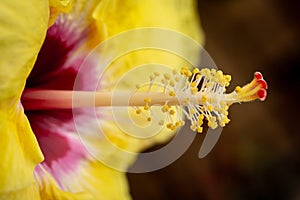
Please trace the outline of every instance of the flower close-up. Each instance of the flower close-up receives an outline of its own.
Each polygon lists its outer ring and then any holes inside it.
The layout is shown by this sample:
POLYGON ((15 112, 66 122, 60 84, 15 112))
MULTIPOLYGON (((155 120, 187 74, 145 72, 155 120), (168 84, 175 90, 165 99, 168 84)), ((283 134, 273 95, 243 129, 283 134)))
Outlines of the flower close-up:
MULTIPOLYGON (((175 55, 149 49, 130 52, 117 58, 106 68, 100 64, 99 57, 109 57, 109 50, 98 51, 99 56, 88 56, 98 45, 116 35, 130 30, 151 27, 172 30, 185 35, 201 45, 204 40, 197 13, 196 1, 174 0, 38 0, 27 1, 5 0, 0 3, 0 126, 1 130, 0 199, 131 199, 125 171, 136 159, 136 154, 125 156, 114 150, 106 141, 96 140, 94 136, 100 131, 97 120, 101 122, 101 132, 111 143, 127 151, 140 152, 154 144, 168 141, 174 135, 174 131, 185 124, 185 117, 189 120, 190 129, 197 132, 202 132, 202 125, 205 120, 210 128, 223 127, 229 122, 228 111, 230 105, 259 99, 263 101, 266 97, 267 84, 260 73, 256 71, 253 81, 243 87, 236 87, 232 93, 224 93, 232 77, 219 70, 193 68, 191 64, 175 55), (156 119, 158 127, 162 127, 158 135, 145 139, 137 138, 127 134, 115 124, 109 106, 129 107, 140 123, 148 123, 156 119), (151 68, 133 73, 124 81, 118 82, 120 78, 134 68, 146 63, 159 63, 170 68, 170 73, 152 72, 151 68), (135 91, 129 102, 120 100, 117 104, 111 104, 111 91, 119 84, 120 93, 135 91), (98 150, 104 159, 124 170, 117 170, 97 160, 83 143, 81 135, 85 138, 86 145, 98 150), (157 119, 152 110, 158 105, 162 106, 160 110, 167 117, 157 119), (137 85, 142 77, 151 81, 141 87, 137 85), (95 101, 91 104, 86 100, 90 94, 95 94, 95 101), (77 108, 72 98, 78 94, 80 104, 77 108), (92 118, 95 106, 97 119, 92 118), (77 116, 76 124, 74 118, 74 108, 77 116), (83 63, 89 66, 82 70, 83 63), (103 75, 99 80, 100 71, 103 75)), ((110 48, 117 51, 136 41, 122 41, 110 48)), ((171 41, 184 53, 192 50, 180 41, 171 41)), ((131 126, 124 115, 124 125, 131 126)), ((155 40, 146 35, 146 40, 155 40)))

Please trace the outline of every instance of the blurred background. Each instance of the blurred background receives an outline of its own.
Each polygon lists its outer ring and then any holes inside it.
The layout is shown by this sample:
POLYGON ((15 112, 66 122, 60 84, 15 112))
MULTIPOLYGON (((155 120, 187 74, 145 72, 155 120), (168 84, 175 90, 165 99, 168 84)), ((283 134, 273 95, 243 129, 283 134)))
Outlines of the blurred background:
POLYGON ((224 73, 232 75, 233 79, 228 91, 232 90, 234 85, 242 85, 253 79, 253 73, 258 70, 262 72, 269 85, 267 101, 232 106, 229 114, 231 121, 224 129, 221 136, 213 150, 203 159, 198 159, 198 152, 203 141, 204 135, 198 134, 192 145, 184 155, 170 166, 155 172, 140 174, 128 174, 133 199, 154 199, 158 200, 181 199, 225 200, 280 199, 296 200, 300 199, 300 133, 298 125, 300 118, 299 94, 300 90, 300 55, 300 28, 300 2, 295 0, 286 1, 274 0, 198 0, 198 7, 202 25, 206 38, 205 48, 218 66, 224 73))

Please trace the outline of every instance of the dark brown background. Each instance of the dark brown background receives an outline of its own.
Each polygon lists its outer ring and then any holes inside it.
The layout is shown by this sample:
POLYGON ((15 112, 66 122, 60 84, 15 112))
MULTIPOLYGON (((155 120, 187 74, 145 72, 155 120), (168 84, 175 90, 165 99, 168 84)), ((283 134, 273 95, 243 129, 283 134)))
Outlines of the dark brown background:
POLYGON ((267 101, 232 106, 230 110, 231 123, 223 131, 221 137, 212 152, 203 159, 198 159, 198 152, 205 135, 198 135, 193 144, 185 154, 173 164, 161 170, 150 173, 128 175, 133 199, 137 200, 142 199, 192 199, 215 200, 286 199, 296 200, 300 198, 300 161, 299 157, 300 143, 300 111, 299 106, 300 78, 299 71, 300 33, 299 28, 300 10, 299 1, 267 0, 199 0, 199 8, 202 24, 206 37, 206 49, 219 67, 224 73, 231 74, 233 78, 231 85, 241 85, 252 79, 253 72, 257 70, 262 72, 269 85, 267 101))

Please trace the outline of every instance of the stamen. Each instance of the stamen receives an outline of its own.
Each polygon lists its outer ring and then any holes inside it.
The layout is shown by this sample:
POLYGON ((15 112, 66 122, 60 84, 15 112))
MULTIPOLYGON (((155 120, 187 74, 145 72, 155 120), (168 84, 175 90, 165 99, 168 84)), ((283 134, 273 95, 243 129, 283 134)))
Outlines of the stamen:
POLYGON ((85 107, 118 106, 127 106, 134 108, 137 115, 143 114, 146 118, 146 122, 150 122, 157 118, 152 110, 152 106, 161 106, 161 112, 167 115, 165 119, 158 119, 158 125, 162 126, 165 125, 168 129, 173 130, 185 124, 183 120, 183 115, 187 117, 191 123, 190 128, 194 131, 202 133, 204 119, 210 128, 214 129, 219 126, 224 127, 230 120, 228 117, 228 108, 234 103, 238 103, 252 101, 256 99, 263 101, 266 99, 268 86, 261 73, 257 72, 254 75, 254 79, 248 84, 242 87, 238 86, 233 92, 226 94, 226 88, 229 84, 231 80, 231 75, 224 75, 222 71, 213 69, 196 69, 190 70, 186 67, 182 67, 179 74, 175 69, 170 73, 164 73, 162 76, 158 71, 149 76, 148 92, 139 92, 141 85, 136 86, 137 92, 132 95, 129 99, 123 98, 129 94, 120 93, 114 94, 107 92, 64 91, 60 90, 24 90, 22 97, 22 103, 26 111, 27 110, 64 109, 80 108, 85 107), (154 84, 159 86, 153 92, 151 89, 154 84), (161 80, 162 84, 155 82, 157 80, 161 80))

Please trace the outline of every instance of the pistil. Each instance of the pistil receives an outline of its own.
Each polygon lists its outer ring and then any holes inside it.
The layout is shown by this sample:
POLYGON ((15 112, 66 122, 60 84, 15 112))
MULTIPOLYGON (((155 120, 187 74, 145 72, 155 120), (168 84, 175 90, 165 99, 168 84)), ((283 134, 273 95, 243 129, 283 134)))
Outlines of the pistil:
POLYGON ((264 101, 267 94, 266 90, 268 86, 261 73, 256 72, 252 81, 243 87, 237 86, 233 92, 229 93, 225 93, 231 79, 231 75, 224 75, 222 71, 213 69, 200 69, 195 68, 191 72, 187 67, 183 67, 180 72, 174 71, 170 74, 161 74, 157 72, 149 76, 149 83, 141 89, 141 85, 137 85, 135 93, 117 92, 102 92, 80 91, 27 89, 23 92, 22 101, 25 110, 73 109, 88 107, 109 107, 122 106, 134 108, 136 114, 146 117, 145 121, 152 122, 152 106, 161 106, 161 111, 167 115, 166 121, 160 120, 159 125, 166 125, 167 128, 174 130, 178 127, 184 125, 183 116, 184 114, 191 123, 190 127, 193 131, 202 132, 202 128, 203 120, 206 120, 209 127, 214 129, 219 126, 223 127, 230 121, 228 117, 228 110, 231 104, 252 101, 257 99, 264 101))

